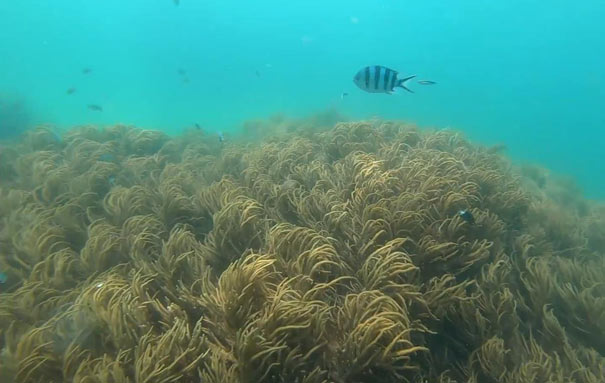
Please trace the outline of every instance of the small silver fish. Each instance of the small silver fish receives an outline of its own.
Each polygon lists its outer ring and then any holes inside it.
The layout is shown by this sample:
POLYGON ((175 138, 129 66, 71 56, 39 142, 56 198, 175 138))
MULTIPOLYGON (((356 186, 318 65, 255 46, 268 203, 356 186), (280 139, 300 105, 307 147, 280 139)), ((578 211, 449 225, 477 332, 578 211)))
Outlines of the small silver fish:
POLYGON ((353 82, 361 89, 370 93, 384 93, 391 94, 397 87, 402 88, 412 93, 414 92, 405 86, 407 82, 417 76, 414 75, 403 78, 398 78, 398 72, 392 69, 383 66, 375 65, 373 66, 368 66, 360 69, 354 77, 353 82))

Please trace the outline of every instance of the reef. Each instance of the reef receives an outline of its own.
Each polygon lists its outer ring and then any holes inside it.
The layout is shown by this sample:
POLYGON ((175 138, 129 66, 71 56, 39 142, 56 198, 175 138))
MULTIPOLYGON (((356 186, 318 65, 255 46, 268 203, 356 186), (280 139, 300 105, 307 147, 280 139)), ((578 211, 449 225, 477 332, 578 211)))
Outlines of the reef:
POLYGON ((59 137, 46 127, 27 131, 21 139, 0 146, 0 268, 7 280, 0 287, 0 378, 2 382, 147 383, 191 382, 286 383, 456 383, 605 382, 605 207, 583 199, 575 188, 538 167, 515 167, 502 153, 471 143, 457 132, 424 130, 405 123, 384 121, 339 122, 320 130, 315 122, 277 119, 247 124, 247 133, 257 140, 232 138, 221 145, 214 136, 195 129, 177 137, 127 126, 79 127, 59 137), (458 211, 467 209, 475 220, 463 220, 458 211), (262 130, 283 132, 257 138, 262 130))

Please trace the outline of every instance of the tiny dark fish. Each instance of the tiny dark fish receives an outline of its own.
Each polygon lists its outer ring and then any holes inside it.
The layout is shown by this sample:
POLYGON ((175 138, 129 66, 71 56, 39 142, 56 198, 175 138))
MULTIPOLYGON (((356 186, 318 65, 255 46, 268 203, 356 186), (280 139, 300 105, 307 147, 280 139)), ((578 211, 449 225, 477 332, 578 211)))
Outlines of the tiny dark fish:
POLYGON ((67 89, 66 93, 69 95, 70 95, 76 92, 76 88, 72 87, 68 89, 67 89))
POLYGON ((185 76, 186 75, 186 71, 184 69, 180 68, 178 70, 178 74, 182 76, 185 76))
POLYGON ((418 84, 425 85, 432 85, 436 84, 436 82, 429 80, 421 80, 417 81, 418 84))
POLYGON ((260 72, 257 70, 255 72, 256 76, 260 78, 261 76, 260 72))
POLYGON ((100 161, 109 162, 113 161, 116 158, 110 153, 104 153, 106 154, 102 154, 99 158, 100 161))
POLYGON ((460 210, 458 213, 458 214, 463 220, 472 225, 473 224, 475 223, 475 219, 471 212, 470 211, 465 209, 466 210, 460 210))
POLYGON ((182 81, 183 83, 188 84, 190 81, 188 77, 184 77, 182 81))
POLYGON ((101 106, 93 104, 90 104, 86 107, 89 109, 93 111, 97 111, 102 112, 103 110, 103 108, 101 106))
POLYGON ((505 144, 501 143, 500 143, 487 148, 487 152, 490 154, 498 154, 506 151, 507 150, 507 146, 505 144))
POLYGON ((341 95, 341 99, 345 99, 343 98, 349 95, 348 94, 347 92, 343 92, 341 95))
POLYGON ((413 93, 413 91, 406 87, 406 83, 410 80, 416 77, 416 75, 400 78, 398 76, 398 72, 392 69, 377 65, 369 66, 360 69, 354 77, 353 82, 361 89, 370 93, 384 93, 391 94, 397 87, 402 88, 409 92, 413 93))
POLYGON ((8 278, 6 273, 2 272, 0 272, 0 284, 2 284, 6 283, 6 282, 8 278))
POLYGON ((180 0, 173 0, 173 3, 176 5, 174 6, 179 6, 180 2, 180 0))
POLYGON ((194 125, 197 130, 201 130, 202 129, 200 124, 198 123, 194 123, 194 125))
POLYGON ((88 68, 83 68, 82 71, 83 74, 90 74, 92 71, 92 69, 87 67, 88 68))

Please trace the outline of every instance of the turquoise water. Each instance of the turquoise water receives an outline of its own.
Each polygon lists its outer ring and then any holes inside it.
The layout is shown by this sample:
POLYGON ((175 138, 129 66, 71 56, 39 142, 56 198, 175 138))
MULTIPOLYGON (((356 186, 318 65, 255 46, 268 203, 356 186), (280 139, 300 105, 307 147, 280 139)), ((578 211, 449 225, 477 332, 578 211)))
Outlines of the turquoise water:
MULTIPOLYGON (((556 172, 573 176, 591 198, 605 198, 603 149, 605 120, 605 55, 603 45, 605 9, 604 1, 435 1, 409 2, 400 0, 364 1, 217 1, 183 0, 178 8, 171 0, 105 0, 101 1, 21 0, 0 2, 0 95, 6 100, 19 100, 27 124, 50 123, 64 130, 75 125, 125 123, 177 133, 197 122, 208 130, 236 131, 243 121, 280 113, 300 117, 333 107, 353 119, 375 116, 413 121, 421 125, 462 130, 473 140, 488 144, 505 143, 513 159, 541 163, 556 172), (365 93, 354 86, 351 78, 363 65, 383 65, 439 83, 433 86, 412 85, 415 94, 386 95, 365 93), (101 104, 103 112, 88 110, 87 104, 101 104), (177 69, 186 70, 187 84, 177 69), (74 94, 65 94, 69 87, 77 88, 74 94), (83 75, 82 68, 91 68, 91 73, 83 75)), ((15 126, 0 125, 0 135, 10 135, 15 126)))

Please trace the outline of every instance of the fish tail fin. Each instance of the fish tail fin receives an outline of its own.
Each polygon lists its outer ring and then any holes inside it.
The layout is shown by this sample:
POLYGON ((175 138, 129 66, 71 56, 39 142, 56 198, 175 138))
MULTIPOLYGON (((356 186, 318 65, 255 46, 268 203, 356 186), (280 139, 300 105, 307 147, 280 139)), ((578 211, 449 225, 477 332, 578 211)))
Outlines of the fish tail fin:
POLYGON ((396 85, 394 86, 399 87, 400 87, 406 90, 411 93, 415 93, 412 90, 407 87, 406 88, 406 83, 412 79, 416 77, 416 75, 413 75, 402 79, 398 79, 396 85))

